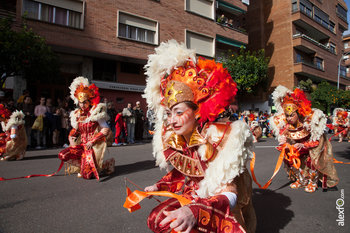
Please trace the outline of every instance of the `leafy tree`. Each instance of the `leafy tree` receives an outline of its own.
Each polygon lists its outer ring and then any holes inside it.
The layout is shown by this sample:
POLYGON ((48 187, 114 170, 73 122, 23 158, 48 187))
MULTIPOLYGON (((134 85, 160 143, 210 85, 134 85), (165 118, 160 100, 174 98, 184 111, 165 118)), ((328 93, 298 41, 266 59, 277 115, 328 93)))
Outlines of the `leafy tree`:
POLYGON ((45 41, 45 38, 34 33, 32 29, 28 29, 25 14, 22 20, 19 32, 12 29, 13 21, 11 17, 0 20, 0 55, 0 90, 8 77, 16 75, 23 75, 30 78, 49 81, 60 77, 60 67, 59 56, 52 51, 45 41))
POLYGON ((227 57, 222 60, 223 66, 227 68, 229 72, 233 79, 237 84, 238 91, 237 96, 238 106, 241 110, 242 101, 246 93, 256 93, 258 89, 262 87, 265 92, 267 81, 267 74, 268 70, 269 58, 265 57, 265 50, 259 50, 258 53, 254 52, 252 53, 249 51, 245 52, 245 48, 241 45, 240 54, 232 53, 229 49, 227 57))
POLYGON ((331 85, 326 81, 325 80, 318 84, 316 89, 311 93, 311 96, 314 102, 324 107, 325 110, 328 114, 329 108, 332 105, 338 105, 341 98, 341 94, 342 90, 337 90, 337 87, 331 85))

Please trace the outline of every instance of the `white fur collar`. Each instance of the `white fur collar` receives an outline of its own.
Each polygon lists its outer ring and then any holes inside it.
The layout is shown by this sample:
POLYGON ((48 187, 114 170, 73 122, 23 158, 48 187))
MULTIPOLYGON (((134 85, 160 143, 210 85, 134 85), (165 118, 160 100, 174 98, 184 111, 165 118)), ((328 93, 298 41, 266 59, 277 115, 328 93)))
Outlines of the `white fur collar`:
MULTIPOLYGON (((97 121, 101 119, 103 119, 107 121, 109 120, 109 117, 107 113, 107 109, 106 104, 102 103, 99 103, 91 108, 90 112, 90 116, 86 118, 87 119, 83 122, 97 121)), ((79 108, 71 112, 70 116, 71 118, 71 123, 72 127, 76 129, 78 128, 78 124, 77 119, 80 115, 79 110, 80 110, 79 108)))
POLYGON ((8 130, 14 125, 23 125, 25 123, 24 118, 25 116, 22 111, 20 111, 16 110, 16 111, 12 113, 9 120, 5 123, 6 122, 1 122, 2 127, 3 131, 7 131, 8 130))

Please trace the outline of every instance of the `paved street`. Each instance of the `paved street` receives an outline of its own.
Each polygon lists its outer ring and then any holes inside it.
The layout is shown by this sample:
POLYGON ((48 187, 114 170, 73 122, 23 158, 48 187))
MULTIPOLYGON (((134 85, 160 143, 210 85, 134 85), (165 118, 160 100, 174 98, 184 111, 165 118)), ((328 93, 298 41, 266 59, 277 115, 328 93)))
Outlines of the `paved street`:
MULTIPOLYGON (((124 176, 142 187, 150 185, 159 180, 166 173, 154 166, 154 160, 151 153, 151 143, 120 147, 109 147, 109 153, 106 158, 112 157, 116 159, 116 172, 111 176, 102 176, 99 182, 93 179, 89 180, 84 180, 73 175, 65 176, 63 168, 55 177, 38 177, 0 182, 0 232, 116 232, 121 233, 150 232, 147 227, 146 220, 152 208, 157 205, 157 201, 148 199, 141 202, 142 209, 131 214, 122 207, 126 196, 124 181, 124 176)), ((306 193, 303 189, 293 190, 289 188, 286 172, 282 168, 273 180, 269 188, 265 190, 259 189, 256 184, 252 185, 254 189, 253 199, 258 221, 257 232, 350 232, 350 207, 347 203, 350 198, 350 181, 348 177, 350 165, 335 164, 340 181, 337 186, 338 190, 325 192, 320 189, 312 194, 306 193), (345 227, 337 226, 338 212, 335 201, 341 197, 341 189, 343 191, 345 206, 345 227)), ((57 157, 59 149, 28 151, 23 161, 0 162, 0 177, 9 178, 35 174, 50 174, 56 171, 60 163, 57 157)), ((271 176, 274 170, 279 153, 273 148, 278 143, 273 139, 264 139, 255 145, 256 161, 255 173, 259 182, 263 185, 271 176)), ((350 162, 350 143, 332 141, 335 158, 341 161, 350 162)), ((135 189, 134 185, 128 184, 131 189, 135 189)))

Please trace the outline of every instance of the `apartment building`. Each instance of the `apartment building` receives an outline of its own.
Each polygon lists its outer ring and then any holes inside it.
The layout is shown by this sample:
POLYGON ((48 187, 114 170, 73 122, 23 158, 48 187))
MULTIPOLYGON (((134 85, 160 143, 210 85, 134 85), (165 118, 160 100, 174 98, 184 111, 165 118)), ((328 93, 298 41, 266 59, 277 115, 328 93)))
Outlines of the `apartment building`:
MULTIPOLYGON (((252 50, 265 49, 267 56, 271 57, 268 76, 269 80, 267 92, 261 93, 257 96, 250 96, 247 104, 243 107, 253 109, 257 108, 264 109, 268 108, 268 97, 278 85, 283 85, 291 89, 295 86, 302 80, 310 79, 317 83, 326 80, 333 85, 337 85, 338 79, 338 65, 342 57, 344 50, 344 46, 342 40, 342 33, 348 29, 347 13, 348 9, 346 3, 342 0, 291 0, 287 1, 267 0, 261 0, 259 1, 251 1, 246 15, 247 23, 246 28, 249 35, 248 49, 252 50)), ((342 60, 341 65, 341 73, 339 81, 340 88, 343 89, 350 84, 350 79, 344 75, 345 64, 342 60)))
POLYGON ((212 59, 219 59, 222 53, 230 49, 236 52, 240 46, 248 46, 248 35, 245 31, 245 15, 250 0, 228 0, 224 1, 198 0, 132 0, 128 1, 108 0, 99 1, 87 0, 83 1, 77 0, 14 0, 15 7, 16 25, 20 23, 22 15, 27 12, 28 24, 35 32, 45 37, 48 44, 60 55, 62 64, 62 77, 54 83, 39 83, 29 79, 26 85, 28 89, 38 97, 42 96, 51 97, 52 99, 61 98, 68 93, 68 87, 74 78, 81 75, 87 78, 100 88, 100 94, 110 100, 114 100, 116 109, 125 107, 128 101, 134 104, 137 100, 141 100, 142 106, 147 107, 141 96, 146 84, 143 67, 147 61, 148 57, 161 42, 171 39, 183 42, 190 48, 196 49, 197 55, 212 59), (217 17, 224 15, 223 21, 217 22, 217 17))
MULTIPOLYGON (((350 78, 350 34, 345 34, 347 35, 343 35, 344 51, 344 56, 343 58, 345 62, 345 66, 340 65, 340 75, 341 77, 345 77, 350 78)), ((347 86, 347 90, 348 88, 349 90, 350 86, 347 86)))

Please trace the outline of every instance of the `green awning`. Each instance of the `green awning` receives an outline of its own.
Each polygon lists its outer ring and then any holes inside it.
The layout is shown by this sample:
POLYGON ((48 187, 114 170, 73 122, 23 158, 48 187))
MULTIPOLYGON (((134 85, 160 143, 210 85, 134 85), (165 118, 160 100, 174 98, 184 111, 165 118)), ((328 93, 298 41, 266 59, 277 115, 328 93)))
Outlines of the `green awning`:
POLYGON ((244 44, 240 42, 227 38, 220 36, 216 36, 216 41, 222 43, 232 46, 240 48, 242 45, 245 49, 246 48, 246 44, 244 44))
POLYGON ((217 1, 219 5, 220 7, 220 5, 222 6, 238 12, 245 14, 246 12, 246 11, 236 6, 226 2, 222 1, 217 1))

